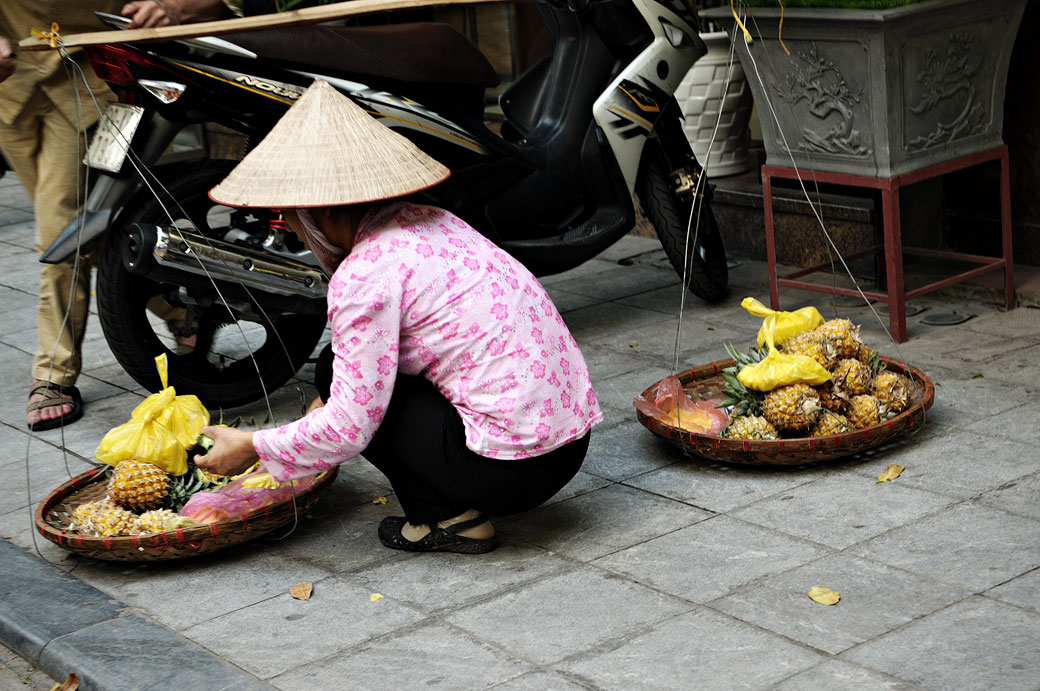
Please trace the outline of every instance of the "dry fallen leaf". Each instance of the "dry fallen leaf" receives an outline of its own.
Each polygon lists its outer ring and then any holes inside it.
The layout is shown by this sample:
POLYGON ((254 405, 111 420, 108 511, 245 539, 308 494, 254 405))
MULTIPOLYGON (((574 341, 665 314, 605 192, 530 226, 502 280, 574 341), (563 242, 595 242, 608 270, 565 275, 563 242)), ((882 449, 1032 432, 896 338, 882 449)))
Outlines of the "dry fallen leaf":
POLYGON ((374 602, 385 597, 381 594, 377 593, 372 593, 370 596, 370 602, 374 602))
POLYGON ((387 497, 381 496, 372 500, 372 504, 384 505, 388 503, 387 497))
POLYGON ((310 582, 302 582, 290 587, 290 593, 294 599, 309 600, 313 590, 313 584, 310 582))
POLYGON ((899 477, 905 468, 904 466, 895 464, 890 464, 878 477, 877 481, 878 483, 891 481, 899 477))
POLYGON ((55 684, 51 689, 51 691, 77 691, 79 688, 79 677, 74 673, 69 673, 65 681, 61 684, 55 684))
POLYGON ((827 605, 832 605, 837 604, 840 599, 840 592, 821 586, 813 586, 808 592, 808 596, 814 601, 820 604, 827 605))

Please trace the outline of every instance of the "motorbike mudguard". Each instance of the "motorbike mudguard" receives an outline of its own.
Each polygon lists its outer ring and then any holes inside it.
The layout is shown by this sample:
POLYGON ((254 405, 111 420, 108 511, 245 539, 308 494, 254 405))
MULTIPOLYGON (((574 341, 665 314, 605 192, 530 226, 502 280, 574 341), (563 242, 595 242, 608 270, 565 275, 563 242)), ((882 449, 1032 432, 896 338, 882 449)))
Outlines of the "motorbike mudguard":
MULTIPOLYGON (((40 263, 55 264, 64 261, 103 235, 123 207, 141 186, 138 173, 125 173, 118 175, 101 174, 93 184, 82 213, 71 220, 58 236, 39 258, 40 263)), ((136 141, 145 142, 135 154, 146 168, 150 168, 159 158, 183 125, 168 120, 151 111, 139 127, 132 148, 137 149, 136 141)))

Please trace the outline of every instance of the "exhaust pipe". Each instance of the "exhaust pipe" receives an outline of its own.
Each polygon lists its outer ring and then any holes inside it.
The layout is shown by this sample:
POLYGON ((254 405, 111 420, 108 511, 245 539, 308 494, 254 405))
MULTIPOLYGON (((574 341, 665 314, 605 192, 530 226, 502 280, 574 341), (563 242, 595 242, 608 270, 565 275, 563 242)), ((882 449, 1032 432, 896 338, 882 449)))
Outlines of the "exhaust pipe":
MULTIPOLYGON (((321 270, 289 259, 267 254, 170 226, 162 227, 150 224, 132 224, 123 247, 123 263, 128 272, 146 276, 156 281, 194 287, 209 288, 213 280, 235 286, 242 285, 264 293, 311 301, 320 300, 322 314, 329 281, 321 270)), ((312 309, 300 309, 308 313, 312 309)))

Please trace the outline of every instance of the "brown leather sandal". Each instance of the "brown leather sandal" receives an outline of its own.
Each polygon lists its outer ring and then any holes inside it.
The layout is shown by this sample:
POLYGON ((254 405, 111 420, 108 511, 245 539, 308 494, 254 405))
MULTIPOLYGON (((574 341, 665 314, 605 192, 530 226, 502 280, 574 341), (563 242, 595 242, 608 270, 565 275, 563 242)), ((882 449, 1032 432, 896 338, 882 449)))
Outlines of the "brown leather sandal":
POLYGON ((73 423, 82 417, 83 407, 80 393, 75 386, 67 386, 63 387, 46 381, 37 382, 31 389, 29 396, 42 395, 43 399, 27 404, 26 414, 52 407, 70 406, 70 412, 53 419, 39 421, 32 424, 27 423, 27 427, 33 431, 45 431, 73 423))

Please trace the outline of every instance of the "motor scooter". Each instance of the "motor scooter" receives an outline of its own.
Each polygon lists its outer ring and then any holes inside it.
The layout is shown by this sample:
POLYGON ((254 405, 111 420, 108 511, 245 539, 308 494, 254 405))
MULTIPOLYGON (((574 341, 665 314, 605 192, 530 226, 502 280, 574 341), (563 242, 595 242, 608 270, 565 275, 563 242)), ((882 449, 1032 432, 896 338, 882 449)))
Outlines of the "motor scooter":
POLYGON ((681 112, 672 95, 687 71, 706 50, 695 29, 692 8, 683 0, 539 0, 538 8, 556 40, 554 50, 511 82, 498 99, 503 116, 499 131, 490 130, 485 119, 485 92, 499 81, 494 68, 470 41, 447 24, 420 22, 366 26, 299 26, 166 43, 112 44, 85 49, 95 72, 115 89, 120 101, 108 105, 87 153, 86 164, 102 172, 86 202, 84 217, 69 227, 40 261, 60 261, 94 238, 107 233, 98 263, 97 308, 106 338, 118 362, 143 387, 158 390, 154 356, 168 352, 170 385, 200 397, 209 407, 229 407, 256 400, 291 377, 313 351, 325 328, 325 275, 307 250, 286 229, 278 211, 236 210, 212 203, 207 194, 235 166, 235 161, 204 158, 186 163, 162 163, 177 134, 198 123, 218 123, 257 143, 316 78, 323 79, 452 170, 449 180, 414 197, 454 212, 540 276, 566 271, 597 255, 635 227, 635 194, 675 269, 693 293, 710 302, 723 297, 728 269, 722 240, 710 206, 711 190, 681 128, 681 112), (170 327, 182 341, 180 349, 170 344, 170 327))

